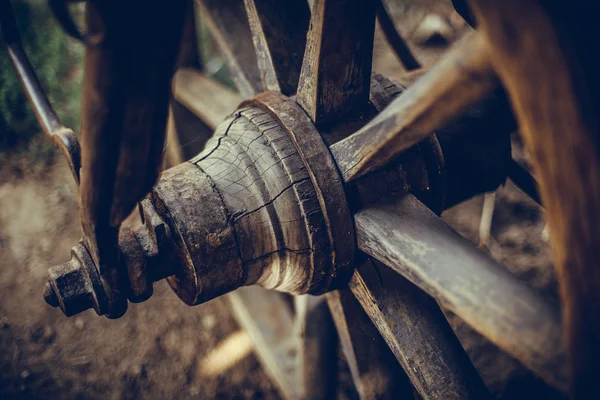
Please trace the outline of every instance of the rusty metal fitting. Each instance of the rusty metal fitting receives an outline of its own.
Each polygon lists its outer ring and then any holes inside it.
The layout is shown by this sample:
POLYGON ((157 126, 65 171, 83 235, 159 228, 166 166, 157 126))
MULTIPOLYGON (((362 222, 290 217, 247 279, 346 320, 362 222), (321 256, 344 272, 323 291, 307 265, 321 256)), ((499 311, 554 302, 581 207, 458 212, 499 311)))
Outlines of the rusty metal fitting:
MULTIPOLYGON (((119 235, 120 256, 118 269, 126 276, 119 289, 124 290, 128 300, 135 303, 147 300, 153 294, 152 283, 173 274, 172 250, 173 246, 170 237, 170 229, 156 212, 150 200, 145 198, 140 204, 140 210, 144 224, 134 231, 126 227, 122 228, 119 235)), ((93 260, 83 240, 72 248, 72 257, 69 262, 49 269, 49 279, 44 288, 44 298, 49 305, 60 308, 66 316, 71 316, 92 308, 97 314, 117 318, 124 314, 126 307, 119 313, 110 310, 110 291, 93 260)))
POLYGON ((66 316, 71 316, 92 308, 100 315, 106 313, 108 299, 101 281, 100 275, 88 251, 83 242, 79 242, 72 250, 72 257, 70 261, 61 265, 53 267, 49 271, 50 276, 44 291, 44 297, 47 303, 54 307, 59 307, 66 316))

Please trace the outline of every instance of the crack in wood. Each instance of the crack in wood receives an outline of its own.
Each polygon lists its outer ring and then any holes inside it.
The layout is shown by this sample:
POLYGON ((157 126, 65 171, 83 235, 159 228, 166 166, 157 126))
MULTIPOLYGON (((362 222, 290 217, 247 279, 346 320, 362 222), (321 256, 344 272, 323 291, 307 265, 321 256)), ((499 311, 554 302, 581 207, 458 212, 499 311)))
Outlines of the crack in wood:
POLYGON ((270 200, 265 203, 259 207, 250 211, 245 211, 240 214, 236 215, 234 213, 233 218, 234 218, 233 223, 237 222, 240 218, 247 216, 256 212, 272 204, 282 195, 288 190, 293 188, 297 184, 310 180, 310 178, 304 178, 293 182, 287 186, 270 200))

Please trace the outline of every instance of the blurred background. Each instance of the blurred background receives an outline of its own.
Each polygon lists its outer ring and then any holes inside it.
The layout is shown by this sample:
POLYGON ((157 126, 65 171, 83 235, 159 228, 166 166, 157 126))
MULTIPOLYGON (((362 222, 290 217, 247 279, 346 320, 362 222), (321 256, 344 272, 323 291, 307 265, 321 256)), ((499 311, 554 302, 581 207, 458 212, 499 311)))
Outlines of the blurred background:
MULTIPOLYGON (((222 298, 194 308, 187 307, 172 293, 164 281, 155 285, 155 295, 143 304, 131 305, 126 315, 117 321, 100 318, 91 310, 72 318, 65 318, 61 312, 46 305, 41 297, 48 267, 67 261, 71 248, 81 237, 76 189, 66 163, 42 133, 13 72, 4 50, 0 47, 0 399, 130 399, 279 398, 279 394, 252 353, 250 342, 232 318, 229 303, 222 298)), ((551 300, 557 302, 557 289, 544 228, 544 217, 541 208, 508 182, 494 197, 488 196, 487 215, 493 217, 489 237, 485 231, 482 245, 515 274, 551 300)), ((83 49, 79 43, 67 38, 53 18, 45 1, 13 1, 25 48, 53 104, 67 126, 78 131, 83 49)), ((386 3, 398 29, 402 33, 421 62, 429 66, 468 28, 449 2, 440 0, 391 0, 386 3)), ((545 398, 561 398, 513 359, 500 351, 456 318, 448 315, 456 333, 493 393, 503 399, 528 398, 531 390, 545 398)), ((480 224, 484 200, 483 194, 445 212, 443 218, 463 235, 480 245, 480 224)), ((226 67, 199 14, 197 27, 200 50, 207 73, 231 86, 226 67)), ((375 40, 374 71, 393 78, 404 71, 378 27, 375 40)), ((341 351, 338 364, 341 376, 338 398, 357 399, 341 351)), ((81 19, 82 5, 72 8, 76 19, 81 19)), ((516 140, 515 152, 521 153, 516 140)))

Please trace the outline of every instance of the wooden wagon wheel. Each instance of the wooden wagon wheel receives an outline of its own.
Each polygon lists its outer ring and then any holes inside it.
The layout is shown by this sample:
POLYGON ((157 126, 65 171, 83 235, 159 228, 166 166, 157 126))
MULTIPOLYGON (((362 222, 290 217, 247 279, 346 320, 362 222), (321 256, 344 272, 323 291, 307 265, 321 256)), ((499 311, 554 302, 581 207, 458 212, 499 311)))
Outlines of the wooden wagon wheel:
MULTIPOLYGON (((214 108, 239 98, 192 70, 178 71, 173 96, 216 132, 204 151, 189 161, 165 171, 140 206, 145 224, 134 232, 122 227, 117 244, 116 233, 127 211, 155 180, 157 148, 166 119, 168 67, 176 61, 172 48, 178 37, 161 38, 149 58, 140 60, 126 54, 132 33, 118 11, 90 3, 84 110, 82 201, 86 240, 74 248, 71 262, 51 269, 46 299, 69 315, 90 307, 115 318, 125 312, 126 300, 143 301, 152 294, 152 282, 166 277, 183 302, 195 305, 250 284, 294 294, 325 294, 357 388, 362 398, 376 397, 390 388, 371 376, 388 374, 372 356, 386 348, 376 341, 365 352, 355 322, 367 315, 383 338, 419 395, 425 398, 486 398, 490 396, 438 307, 443 305, 554 387, 570 391, 574 398, 597 398, 598 390, 593 383, 600 319, 596 299, 600 281, 594 270, 598 249, 598 147, 598 58, 573 11, 576 7, 540 1, 471 2, 478 26, 428 72, 415 72, 398 85, 370 73, 376 4, 368 0, 314 0, 311 13, 305 0, 282 2, 265 0, 223 1, 198 1, 222 47, 237 88, 246 100, 219 125, 212 119, 214 108), (504 181, 511 165, 508 136, 513 127, 501 94, 493 94, 503 84, 533 158, 549 220, 560 279, 567 348, 565 354, 559 313, 492 259, 446 226, 436 213, 471 196, 492 189, 504 181), (131 128, 156 138, 140 150, 133 147, 131 128), (127 91, 95 72, 100 64, 115 74, 127 91), (126 38, 108 35, 108 18, 126 38), (127 112, 105 109, 119 101, 127 112), (102 173, 89 168, 110 161, 102 173), (109 154, 114 145, 121 145, 120 155, 109 154), (126 56, 126 69, 115 55, 126 56), (145 168, 134 167, 143 158, 145 168)), ((149 6, 145 34, 160 17, 171 25, 183 24, 183 6, 165 15, 149 6)), ((290 397, 311 396, 306 387, 283 391, 290 397)), ((260 297, 249 293, 248 303, 260 297)))

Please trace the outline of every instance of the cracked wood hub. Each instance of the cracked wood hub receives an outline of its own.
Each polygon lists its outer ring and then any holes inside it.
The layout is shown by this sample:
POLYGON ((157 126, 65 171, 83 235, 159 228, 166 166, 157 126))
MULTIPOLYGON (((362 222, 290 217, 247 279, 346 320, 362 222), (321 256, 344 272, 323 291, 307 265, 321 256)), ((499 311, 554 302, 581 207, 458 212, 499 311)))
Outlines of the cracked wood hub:
POLYGON ((157 210, 175 232, 173 237, 177 244, 181 265, 180 272, 169 279, 170 284, 187 304, 198 304, 243 285, 258 284, 266 288, 298 294, 305 293, 317 294, 326 292, 337 280, 349 275, 341 273, 353 262, 355 245, 351 216, 346 201, 340 176, 325 144, 311 121, 294 101, 280 94, 267 93, 245 103, 219 127, 203 152, 190 161, 165 172, 151 195, 157 210))

